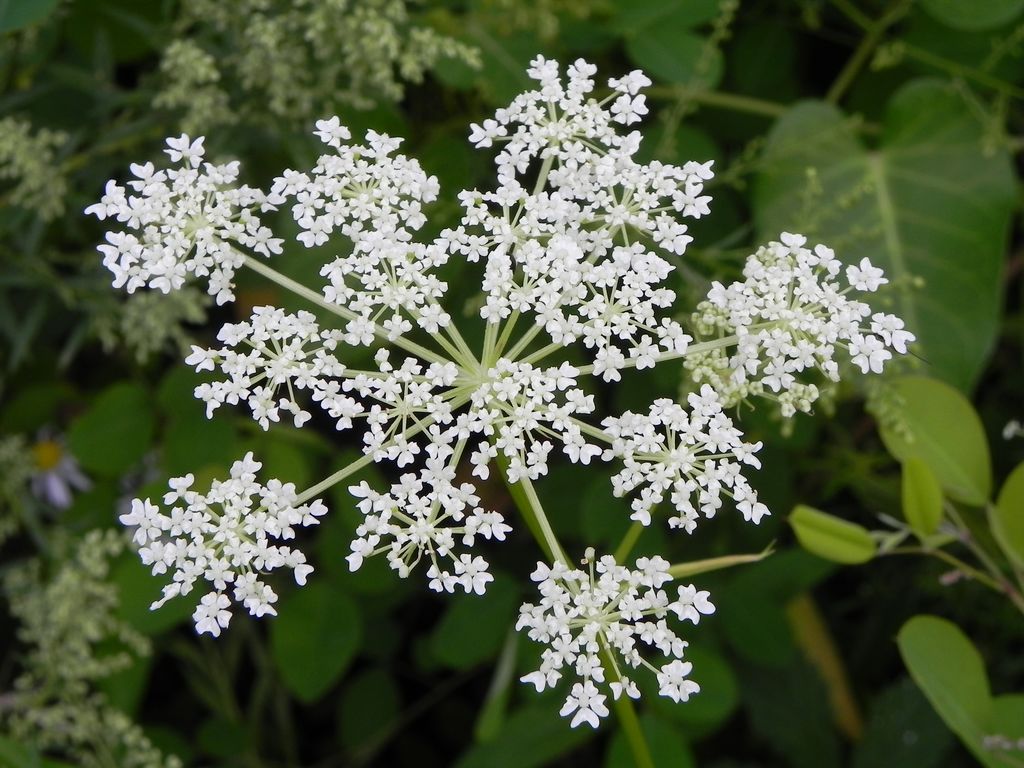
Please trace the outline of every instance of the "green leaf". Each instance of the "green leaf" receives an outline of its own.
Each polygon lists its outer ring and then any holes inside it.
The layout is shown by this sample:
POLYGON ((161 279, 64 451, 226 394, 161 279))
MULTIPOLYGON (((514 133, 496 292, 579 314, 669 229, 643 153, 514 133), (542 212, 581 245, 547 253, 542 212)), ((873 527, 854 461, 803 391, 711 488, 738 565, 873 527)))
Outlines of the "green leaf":
POLYGON ((801 545, 810 552, 831 561, 847 564, 855 564, 867 562, 875 555, 876 545, 870 533, 863 527, 804 505, 798 505, 789 516, 789 521, 801 545))
POLYGON ((148 635, 156 635, 184 622, 194 610, 196 598, 188 596, 172 599, 154 612, 148 607, 160 598, 163 585, 169 580, 166 576, 162 578, 151 575, 148 568, 142 564, 136 552, 126 552, 111 567, 111 581, 118 587, 118 616, 137 630, 148 635))
POLYGON ((132 383, 120 383, 111 386, 98 395, 89 409, 71 424, 68 434, 68 446, 84 469, 107 476, 122 475, 141 459, 152 443, 155 421, 149 396, 142 386, 132 383))
POLYGON ((666 26, 676 30, 689 28, 713 20, 719 13, 719 0, 618 0, 615 4, 615 26, 629 34, 666 26))
POLYGON ((679 83, 711 89, 715 88, 721 80, 723 69, 723 61, 720 51, 712 47, 700 36, 680 29, 671 23, 643 29, 627 39, 626 48, 631 60, 655 80, 673 83, 679 83))
POLYGON ((1019 15, 1024 7, 1024 0, 921 0, 921 5, 926 12, 942 23, 954 28, 964 30, 977 30, 994 28, 1009 22, 1019 15))
POLYGON ((514 580, 496 572, 495 577, 484 595, 460 595, 451 599, 450 605, 431 636, 431 648, 435 656, 441 663, 456 669, 465 669, 490 660, 496 655, 505 639, 509 627, 514 624, 519 602, 514 580))
POLYGON ((936 532, 942 520, 943 514, 943 503, 942 490, 937 479, 926 462, 915 456, 909 456, 903 464, 902 485, 902 503, 904 516, 918 537, 925 538, 936 532))
POLYGON ((788 110, 769 134, 754 191, 754 217, 762 239, 777 239, 781 231, 801 232, 834 248, 840 258, 851 264, 867 256, 901 287, 890 291, 895 311, 919 339, 916 351, 923 357, 930 373, 965 390, 974 385, 992 349, 998 325, 1004 253, 1015 199, 1013 167, 1007 151, 983 151, 984 127, 958 90, 934 80, 916 80, 902 87, 888 103, 880 146, 869 152, 851 123, 834 105, 805 101, 788 110), (809 197, 807 171, 814 168, 821 193, 809 197), (924 286, 912 287, 919 278, 924 286))
POLYGON ((989 733, 988 726, 992 716, 992 704, 987 676, 980 655, 967 637, 953 623, 937 617, 923 615, 914 617, 904 624, 897 636, 898 647, 911 676, 943 720, 980 759, 981 740, 989 733))
POLYGON ((40 768, 40 759, 38 755, 26 747, 3 736, 0 736, 0 768, 40 768))
POLYGON ((593 736, 591 729, 577 728, 573 730, 557 712, 557 707, 534 705, 511 715, 498 735, 491 741, 476 745, 468 750, 455 764, 455 768, 538 768, 547 764, 581 744, 593 736))
POLYGON ((911 766, 915 768, 938 768, 949 763, 945 760, 954 741, 948 730, 919 690, 910 679, 904 678, 899 682, 885 689, 871 704, 868 721, 862 738, 856 747, 851 768, 877 768, 881 766, 911 766))
POLYGON ((881 438, 891 454, 903 463, 912 458, 918 458, 926 464, 951 498, 976 506, 984 506, 991 494, 991 466, 987 440, 981 421, 970 402, 957 390, 937 380, 914 376, 895 379, 890 382, 891 389, 900 399, 899 424, 881 424, 881 438))
POLYGON ((348 666, 359 644, 361 637, 361 618, 357 606, 346 594, 331 589, 323 583, 312 582, 296 590, 280 602, 277 616, 271 624, 271 652, 285 685, 301 701, 309 703, 318 699, 338 681, 348 666))
POLYGON ((60 4, 60 0, 0 0, 0 33, 12 32, 40 22, 47 18, 60 4))
MULTIPOLYGON (((674 768, 693 768, 697 765, 688 744, 678 731, 669 724, 657 718, 646 715, 640 718, 640 725, 651 754, 653 764, 657 766, 670 766, 674 768)), ((617 729, 611 739, 604 763, 604 768, 635 768, 636 764, 631 752, 626 735, 621 729, 617 729)), ((686 707, 689 703, 679 706, 686 707)))
POLYGON ((1024 463, 1020 463, 1009 476, 1001 488, 996 504, 990 510, 990 517, 993 534, 1007 556, 1019 567, 1024 567, 1024 463))
POLYGON ((362 673, 345 686, 338 711, 338 722, 341 741, 348 751, 352 752, 372 744, 385 735, 398 718, 401 702, 399 690, 393 678, 385 668, 376 667, 362 673))

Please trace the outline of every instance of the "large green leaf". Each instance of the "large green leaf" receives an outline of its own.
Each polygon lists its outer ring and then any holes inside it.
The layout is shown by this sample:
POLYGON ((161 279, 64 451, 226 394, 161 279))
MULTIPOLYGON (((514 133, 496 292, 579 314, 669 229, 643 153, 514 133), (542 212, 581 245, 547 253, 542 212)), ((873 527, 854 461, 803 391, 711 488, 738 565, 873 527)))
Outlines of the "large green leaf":
POLYGON ((321 582, 311 582, 282 600, 278 608, 279 615, 271 625, 271 652, 286 687, 303 702, 314 702, 335 684, 348 666, 360 642, 362 625, 360 613, 351 598, 321 582))
POLYGON ((761 237, 776 240, 781 231, 800 231, 833 247, 843 260, 852 264, 867 256, 902 287, 894 292, 895 310, 919 339, 918 350, 931 374, 966 390, 973 386, 993 346, 998 321, 1002 263, 1015 195, 1012 166, 1005 151, 983 152, 983 127, 958 91, 939 82, 919 79, 903 87, 890 101, 879 147, 870 151, 858 136, 854 124, 834 106, 820 102, 801 102, 781 118, 769 135, 754 192, 755 219, 761 237), (821 194, 809 199, 807 171, 815 170, 821 194), (924 284, 910 287, 919 278, 924 284))
POLYGON ((507 719, 504 726, 493 740, 473 746, 455 764, 455 768, 540 768, 594 736, 591 728, 570 728, 564 718, 558 716, 556 706, 536 704, 514 713, 507 719))
POLYGON ((997 27, 1010 21, 1024 11, 1024 0, 921 0, 922 7, 937 20, 953 28, 965 30, 977 30, 997 27))
POLYGON ((801 545, 810 552, 831 561, 847 564, 857 564, 867 562, 874 557, 877 547, 869 532, 861 526, 804 505, 798 505, 789 516, 789 521, 801 545))
POLYGON ((713 88, 720 82, 723 70, 721 52, 689 28, 712 19, 718 14, 718 4, 710 0, 648 0, 644 2, 623 2, 617 10, 616 24, 625 34, 627 52, 631 60, 655 80, 713 88))
POLYGON ((1024 695, 1009 695, 992 698, 987 676, 981 656, 969 639, 951 622, 938 617, 922 615, 911 618, 901 629, 896 640, 901 654, 912 677, 940 716, 982 764, 989 768, 1004 768, 1008 763, 1000 759, 999 753, 986 744, 986 737, 997 735, 1012 742, 1024 736, 1024 695))
POLYGON ((943 502, 941 486, 927 463, 916 456, 909 456, 903 464, 902 479, 902 504, 904 516, 913 530, 919 537, 924 538, 936 532, 942 520, 943 514, 943 502))
POLYGON ((510 627, 514 624, 519 602, 514 580, 495 573, 495 579, 483 596, 471 595, 461 595, 452 599, 449 607, 435 629, 431 638, 431 648, 436 658, 447 666, 459 669, 469 668, 496 657, 510 627))
POLYGON ((0 33, 8 33, 40 22, 47 18, 59 5, 59 0, 0 0, 0 33))
POLYGON ((1006 555, 1020 567, 1024 567, 1024 463, 1020 463, 1008 477, 1001 489, 995 506, 990 510, 993 533, 1006 555))
MULTIPOLYGON (((694 768, 696 761, 687 743, 677 729, 657 718, 646 715, 640 717, 640 723, 654 766, 670 766, 674 768, 694 768)), ((613 734, 605 756, 604 768, 636 768, 637 764, 630 749, 626 733, 620 729, 613 734)))
POLYGON ((142 386, 132 383, 119 383, 107 388, 96 398, 91 407, 72 424, 68 434, 68 445, 80 464, 88 471, 109 476, 122 475, 139 461, 150 447, 155 427, 152 403, 147 392, 142 386))
POLYGON ((881 424, 881 437, 892 455, 904 462, 913 457, 922 460, 930 469, 948 495, 954 499, 977 506, 985 505, 991 494, 991 462, 985 433, 979 417, 971 404, 960 392, 937 380, 913 376, 894 379, 890 385, 900 399, 899 424, 881 424))
POLYGON ((897 640, 901 655, 912 677, 948 726, 968 744, 980 742, 991 714, 991 695, 982 659, 968 638, 954 625, 947 620, 932 616, 915 616, 900 629, 897 640))
POLYGON ((920 768, 940 768, 948 763, 948 754, 953 744, 953 737, 929 703, 911 680, 904 678, 883 691, 871 702, 868 721, 862 738, 856 747, 850 768, 876 768, 887 765, 920 768))

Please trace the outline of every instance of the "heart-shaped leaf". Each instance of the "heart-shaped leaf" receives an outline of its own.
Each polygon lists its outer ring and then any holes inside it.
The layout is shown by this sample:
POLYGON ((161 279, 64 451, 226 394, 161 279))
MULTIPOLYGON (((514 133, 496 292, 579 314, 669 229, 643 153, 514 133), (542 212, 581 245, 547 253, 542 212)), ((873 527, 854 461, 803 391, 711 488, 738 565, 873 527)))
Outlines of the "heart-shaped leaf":
POLYGON ((834 106, 820 102, 801 102, 780 119, 769 135, 754 192, 755 219, 762 239, 777 239, 781 231, 801 232, 834 248, 841 259, 852 264, 867 256, 900 287, 892 292, 894 310, 918 337, 917 352, 923 357, 929 373, 967 391, 975 383, 994 343, 999 314, 1002 265, 1015 197, 1011 159, 1005 151, 984 152, 984 128, 958 91, 938 81, 919 80, 902 87, 889 102, 879 147, 871 151, 859 137, 854 124, 834 106), (814 171, 820 189, 813 195, 807 171, 814 171))
POLYGON ((303 702, 313 702, 329 690, 345 671, 358 647, 361 635, 361 618, 357 606, 347 595, 322 583, 314 582, 302 587, 280 602, 279 613, 271 625, 271 652, 284 683, 303 702))

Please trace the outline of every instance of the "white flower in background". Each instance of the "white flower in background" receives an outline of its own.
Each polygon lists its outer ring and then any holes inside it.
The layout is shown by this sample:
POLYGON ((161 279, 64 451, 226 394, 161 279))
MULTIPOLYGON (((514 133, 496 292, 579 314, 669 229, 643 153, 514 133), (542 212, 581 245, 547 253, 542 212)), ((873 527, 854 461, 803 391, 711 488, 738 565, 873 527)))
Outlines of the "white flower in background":
POLYGON ((1005 424, 1002 431, 1002 436, 1004 440, 1010 440, 1016 437, 1024 436, 1024 426, 1018 419, 1012 419, 1005 424))
POLYGON ((676 587, 674 599, 664 587, 671 579, 668 562, 659 557, 637 559, 633 570, 617 564, 612 556, 603 556, 594 564, 591 550, 588 560, 589 570, 571 569, 559 561, 550 567, 540 562, 531 577, 541 594, 540 603, 522 605, 516 630, 525 630, 531 639, 545 645, 540 668, 521 678, 541 691, 556 685, 564 674, 575 679, 560 714, 572 717, 571 727, 585 723, 597 728, 601 718, 607 715, 605 688, 617 699, 624 694, 634 699, 641 696, 632 671, 644 668, 655 674, 660 694, 679 702, 700 690, 699 685, 687 678, 692 664, 683 660, 686 644, 668 624, 671 617, 697 624, 701 616, 715 611, 707 591, 698 591, 692 585, 676 587), (641 653, 643 646, 667 660, 659 666, 649 662, 641 653), (608 668, 602 660, 601 654, 608 654, 608 668))
POLYGON ((862 372, 880 373, 893 352, 903 354, 915 338, 895 315, 872 312, 870 305, 846 296, 852 289, 871 293, 887 282, 882 271, 863 258, 858 266, 846 267, 847 287, 839 283, 842 264, 830 249, 820 244, 808 250, 804 236, 783 232, 781 240, 761 248, 748 259, 743 272, 745 280, 725 286, 715 281, 706 301, 699 305, 693 319, 701 335, 736 338, 735 349, 720 348, 705 354, 689 356, 685 363, 697 381, 709 381, 727 406, 756 394, 777 399, 785 416, 810 409, 819 394, 817 386, 801 380, 801 374, 817 370, 830 381, 839 381, 839 353, 845 351, 862 372))
POLYGON ((294 537, 296 527, 314 525, 327 510, 320 501, 299 504, 294 485, 272 480, 265 486, 256 481, 256 473, 262 466, 249 454, 232 465, 229 480, 214 481, 206 495, 192 490, 193 475, 171 479, 163 501, 170 509, 165 512, 148 500, 134 499, 131 511, 119 518, 123 525, 135 528, 133 538, 144 564, 152 566, 154 576, 170 572, 172 581, 163 588, 163 597, 152 605, 155 609, 171 598, 189 594, 199 582, 206 582, 215 590, 203 597, 193 617, 198 631, 218 635, 230 620, 228 592, 253 615, 275 614, 276 593, 262 579, 266 573, 279 568, 290 568, 297 583, 303 585, 312 569, 301 551, 277 543, 294 537))
POLYGON ((92 483, 81 470, 77 460, 67 449, 63 439, 53 436, 48 430, 38 434, 37 441, 30 447, 34 466, 30 482, 33 495, 44 502, 62 510, 71 506, 75 492, 86 491, 92 487, 92 483))
POLYGON ((190 275, 209 278, 209 292, 220 305, 233 299, 233 275, 244 261, 244 253, 235 246, 241 246, 266 256, 280 253, 282 241, 260 222, 253 211, 269 207, 261 190, 236 185, 239 162, 217 165, 204 162, 203 137, 193 140, 183 134, 179 139, 168 138, 166 153, 179 167, 157 171, 152 163, 130 166, 134 179, 124 187, 111 180, 101 201, 85 210, 103 220, 110 217, 125 225, 127 231, 108 231, 105 244, 99 246, 104 265, 114 274, 113 287, 124 287, 130 293, 144 286, 167 293, 182 287, 190 275))

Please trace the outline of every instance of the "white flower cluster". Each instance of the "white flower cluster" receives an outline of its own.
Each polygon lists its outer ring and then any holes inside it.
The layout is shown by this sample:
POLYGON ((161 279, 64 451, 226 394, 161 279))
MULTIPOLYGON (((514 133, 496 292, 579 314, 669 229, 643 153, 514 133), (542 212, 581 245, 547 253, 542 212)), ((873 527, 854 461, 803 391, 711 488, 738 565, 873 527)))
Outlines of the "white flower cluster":
POLYGON ((700 512, 710 519, 721 508, 723 494, 730 496, 746 520, 758 523, 769 511, 740 472, 743 464, 760 468, 760 463, 754 454, 762 445, 743 442, 741 433, 723 412, 722 405, 713 389, 705 383, 699 392, 688 395, 689 410, 669 399, 656 399, 647 414, 625 413, 622 417, 605 419, 602 424, 613 441, 605 456, 623 460, 624 468, 612 478, 615 496, 624 496, 640 487, 640 493, 632 502, 632 519, 650 526, 652 510, 669 494, 675 514, 668 519, 669 526, 693 533, 700 512))
POLYGON ((345 370, 332 353, 341 337, 340 331, 321 331, 311 313, 302 311, 293 315, 272 306, 255 307, 250 322, 222 325, 217 338, 226 346, 220 350, 209 350, 194 345, 185 362, 200 371, 213 371, 215 366, 228 376, 228 380, 201 384, 195 390, 195 396, 206 403, 208 418, 223 403, 247 402, 255 418, 263 429, 268 429, 270 422, 279 422, 281 409, 291 413, 295 427, 300 427, 312 416, 295 401, 295 390, 313 389, 326 377, 341 376, 345 370), (282 389, 288 397, 278 397, 282 389), (245 351, 234 351, 239 346, 245 351))
POLYGON ((414 328, 407 315, 431 334, 450 322, 450 317, 438 304, 448 286, 431 273, 446 262, 449 254, 441 245, 413 243, 412 234, 427 222, 421 206, 436 199, 439 189, 436 177, 427 176, 416 160, 393 154, 402 141, 370 130, 363 145, 346 145, 351 133, 335 118, 318 121, 316 135, 335 152, 321 156, 310 174, 288 171, 274 183, 269 199, 274 205, 292 201, 292 216, 303 231, 297 237, 307 247, 322 246, 336 229, 352 243, 352 253, 333 259, 320 272, 329 282, 323 292, 327 300, 354 312, 358 317, 349 322, 346 338, 348 344, 370 344, 373 339, 372 324, 380 324, 391 341, 414 328))
POLYGON ((130 512, 119 517, 122 524, 135 528, 134 539, 144 564, 151 565, 154 576, 170 572, 173 580, 163 588, 163 597, 151 606, 155 609, 174 596, 190 594, 198 580, 205 580, 215 589, 203 596, 193 615, 197 631, 218 636, 230 621, 230 601, 225 592, 232 586, 234 600, 244 605, 252 615, 277 614, 273 606, 278 596, 262 578, 265 573, 280 568, 290 568, 298 585, 304 584, 312 569, 301 551, 273 542, 295 538, 295 527, 314 525, 327 510, 319 500, 306 504, 298 504, 294 484, 271 480, 266 486, 256 482, 256 473, 262 466, 250 453, 232 465, 229 480, 214 481, 205 495, 191 489, 195 479, 191 474, 171 480, 162 501, 172 508, 166 513, 148 499, 134 499, 130 512))
POLYGON ((217 166, 204 161, 203 137, 192 140, 185 135, 167 140, 167 154, 178 167, 157 171, 152 163, 130 165, 134 178, 126 188, 110 180, 101 201, 85 210, 101 219, 112 218, 124 224, 128 231, 106 233, 106 243, 99 246, 104 265, 114 274, 113 287, 124 287, 130 293, 145 286, 167 293, 182 287, 189 275, 209 278, 209 291, 220 305, 233 299, 233 275, 245 259, 238 245, 266 256, 281 253, 282 243, 253 213, 257 208, 270 209, 263 191, 245 186, 235 186, 239 165, 237 161, 217 166))
MULTIPOLYGON (((760 463, 724 409, 752 394, 770 394, 787 413, 809 409, 819 392, 799 377, 813 369, 838 378, 837 350, 844 349, 863 371, 875 371, 914 338, 899 321, 846 296, 852 290, 873 292, 886 278, 866 260, 845 270, 847 287, 837 284, 842 266, 823 245, 808 251, 803 237, 786 234, 749 258, 743 282, 714 287, 693 318, 702 342, 696 345, 673 318, 668 254, 683 255, 691 239, 684 221, 708 214, 710 163, 639 163, 640 133, 619 133, 646 113, 641 72, 608 81, 610 96, 594 98, 593 66, 579 59, 561 77, 557 63, 537 57, 528 72, 538 85, 471 131, 476 147, 498 145, 496 190, 463 190, 461 222, 426 244, 416 239, 439 186, 414 160, 396 153, 400 140, 370 131, 359 145, 337 118, 318 121, 316 133, 330 149, 309 172, 285 171, 268 195, 233 185, 238 167, 202 164, 202 140, 171 139, 169 153, 182 167, 167 172, 135 166, 132 197, 114 182, 92 212, 127 224, 101 247, 120 284, 171 290, 193 275, 207 275, 219 302, 230 297, 231 275, 242 263, 317 305, 322 316, 259 306, 248 321, 223 326, 218 351, 194 347, 187 363, 223 376, 195 390, 211 412, 224 403, 245 402, 264 429, 287 413, 298 427, 311 418, 302 392, 344 431, 361 422, 364 456, 315 487, 319 492, 373 461, 394 464, 398 480, 382 491, 364 482, 349 488, 362 515, 347 561, 353 571, 378 554, 403 578, 422 562, 431 590, 483 593, 493 576, 474 546, 480 538, 502 541, 511 529, 501 514, 486 508, 472 478, 487 479, 495 462, 508 482, 519 484, 556 564, 536 569, 541 603, 523 606, 518 626, 546 645, 540 669, 524 678, 544 690, 571 669, 576 679, 562 713, 595 726, 607 712, 604 682, 615 697, 640 695, 630 671, 644 666, 654 672, 662 695, 679 701, 699 690, 682 655, 687 644, 668 627, 668 614, 694 622, 715 609, 693 586, 678 587, 672 600, 663 586, 672 578, 662 557, 640 558, 633 569, 588 554, 588 571, 568 567, 530 483, 547 474, 549 458, 558 445, 573 463, 622 462, 612 481, 615 495, 632 495, 632 519, 648 526, 664 502, 669 526, 692 533, 700 516, 713 517, 728 501, 755 524, 768 512, 740 470, 760 463), (597 420, 593 384, 680 358, 701 387, 683 404, 661 399, 644 411, 597 420), (306 247, 325 246, 336 233, 350 243, 324 266, 320 292, 298 284, 242 252, 276 253, 282 248, 252 212, 287 205, 306 247), (443 303, 448 288, 438 269, 481 263, 483 339, 473 350, 443 303), (351 346, 374 346, 372 370, 351 370, 340 358, 351 346), (641 644, 657 650, 665 659, 657 667, 640 656, 641 644), (565 353, 573 344, 583 348, 585 363, 565 353)), ((273 612, 274 594, 257 574, 289 566, 301 584, 310 569, 300 551, 276 544, 325 512, 320 502, 302 505, 291 485, 256 483, 251 454, 205 496, 190 491, 191 476, 173 481, 169 513, 138 499, 122 522, 135 526, 144 562, 174 574, 163 599, 189 592, 200 577, 215 585, 194 615, 200 630, 218 634, 230 618, 228 589, 255 614, 273 612)))
POLYGON ((683 658, 687 645, 668 625, 669 614, 697 624, 701 616, 715 611, 707 591, 697 591, 693 585, 677 587, 674 601, 661 586, 672 580, 668 562, 659 557, 637 559, 634 570, 618 564, 612 556, 602 556, 595 564, 590 557, 589 570, 571 569, 559 561, 550 567, 540 562, 531 577, 537 583, 541 598, 539 605, 525 604, 521 609, 516 629, 526 629, 530 638, 545 645, 540 668, 522 678, 540 691, 555 686, 566 669, 577 677, 560 713, 572 717, 571 727, 586 723, 595 728, 608 712, 605 694, 597 687, 610 677, 609 687, 614 698, 641 696, 636 682, 629 676, 632 669, 647 668, 655 674, 660 694, 678 702, 701 690, 698 684, 688 678, 692 665, 683 658), (660 653, 667 660, 658 667, 646 660, 637 648, 641 643, 660 653), (602 663, 601 654, 607 654, 609 668, 602 663))
POLYGON ((609 381, 617 379, 628 358, 641 368, 653 365, 660 351, 683 353, 689 339, 675 320, 661 316, 676 296, 662 284, 672 270, 670 263, 644 244, 650 242, 680 256, 691 239, 679 217, 698 218, 707 213, 710 197, 702 195, 703 183, 712 177, 710 164, 687 163, 683 168, 656 162, 641 165, 633 157, 640 145, 640 133, 618 134, 617 125, 635 123, 646 111, 640 89, 651 82, 639 72, 609 82, 614 94, 600 103, 592 98, 594 66, 581 60, 567 68, 568 82, 560 80, 557 63, 537 57, 528 73, 540 87, 521 95, 481 126, 474 125, 470 141, 480 148, 503 142, 495 163, 501 186, 493 192, 466 191, 459 196, 466 210, 460 227, 443 234, 451 249, 472 261, 485 260, 483 317, 492 323, 530 311, 555 343, 566 347, 580 340, 595 353, 594 372, 609 381), (520 182, 523 177, 540 172, 538 182, 531 191, 520 182))
POLYGON ((375 491, 364 482, 350 490, 359 499, 358 508, 366 516, 358 528, 347 559, 352 570, 358 570, 366 557, 385 552, 390 566, 405 578, 425 555, 429 563, 427 573, 430 589, 451 592, 459 585, 467 592, 482 594, 493 577, 488 571, 488 564, 482 557, 454 553, 457 535, 463 546, 471 547, 477 537, 502 541, 511 529, 498 512, 483 510, 472 484, 455 482, 456 452, 435 433, 435 439, 427 447, 428 456, 423 469, 417 473, 406 473, 386 494, 375 491), (443 563, 445 558, 451 560, 451 570, 443 563))
POLYGON ((874 292, 887 281, 882 270, 871 265, 867 258, 845 269, 846 287, 837 282, 844 268, 831 249, 820 244, 808 250, 804 236, 783 232, 781 240, 762 247, 745 262, 744 281, 725 286, 715 281, 706 301, 699 305, 693 319, 701 335, 735 336, 735 348, 729 352, 723 348, 687 358, 686 363, 696 381, 709 381, 728 406, 752 395, 766 395, 778 400, 785 416, 810 409, 819 394, 818 387, 799 378, 803 372, 818 370, 830 381, 839 381, 838 352, 845 351, 863 373, 880 373, 893 351, 904 355, 915 336, 904 329, 903 321, 892 314, 872 313, 870 305, 846 296, 851 291, 874 292))

